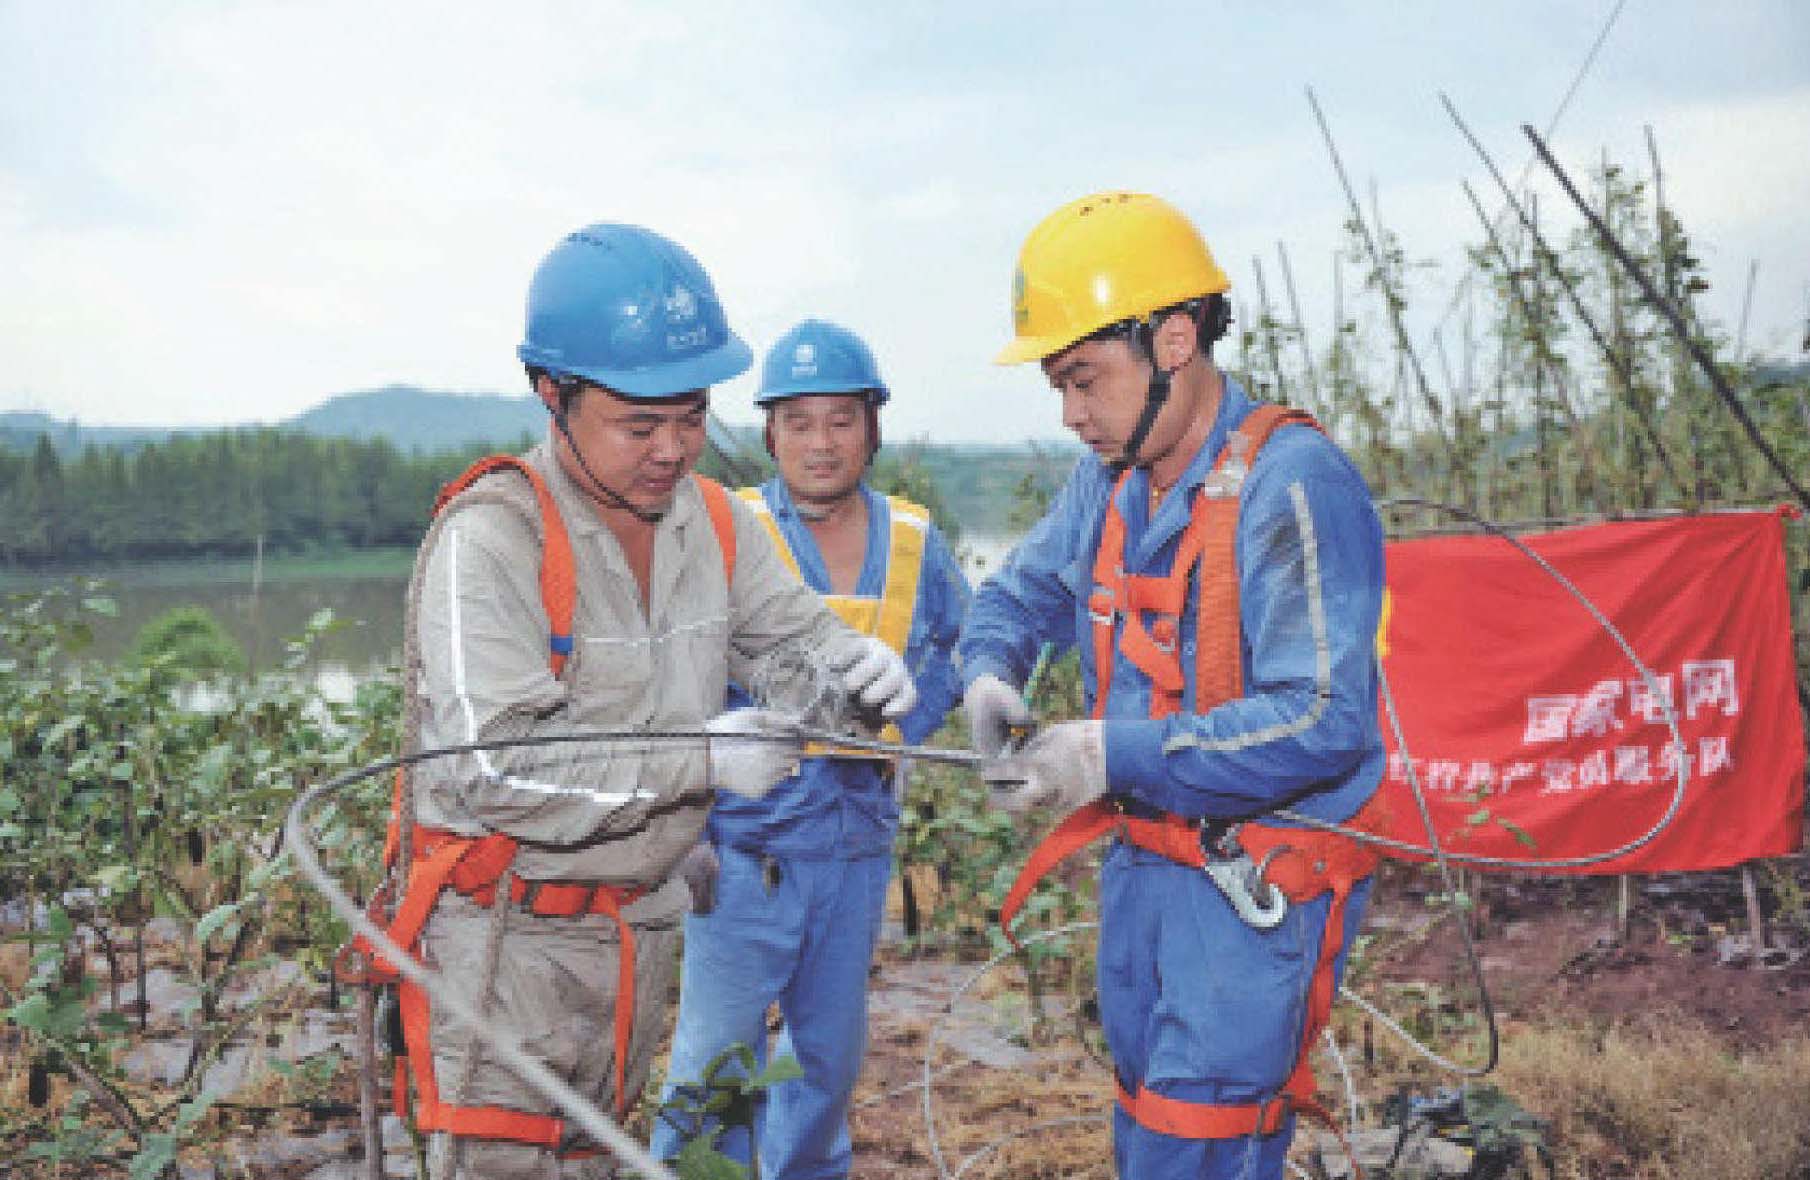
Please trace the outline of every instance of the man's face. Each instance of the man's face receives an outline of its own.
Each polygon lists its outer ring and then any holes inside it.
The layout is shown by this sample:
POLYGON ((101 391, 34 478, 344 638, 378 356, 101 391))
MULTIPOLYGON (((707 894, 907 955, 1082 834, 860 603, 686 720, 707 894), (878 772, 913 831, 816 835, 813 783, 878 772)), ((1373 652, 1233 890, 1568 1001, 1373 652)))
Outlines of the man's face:
MULTIPOLYGON (((593 477, 641 511, 657 514, 669 509, 679 483, 695 465, 706 442, 707 393, 703 390, 662 399, 629 399, 597 386, 585 386, 572 405, 566 423, 593 477)), ((581 486, 590 486, 583 469, 569 463, 565 468, 581 486)))
MULTIPOLYGON (((1045 359, 1041 366, 1051 386, 1062 396, 1062 424, 1107 463, 1120 461, 1146 403, 1152 365, 1140 359, 1127 342, 1115 339, 1085 340, 1045 359)), ((1158 428, 1154 428, 1142 451, 1146 455, 1159 453, 1158 428)), ((1157 424, 1160 429, 1168 413, 1162 414, 1157 424)))
POLYGON ((807 501, 826 501, 844 498, 856 488, 865 469, 871 447, 866 396, 861 394, 795 396, 778 403, 769 411, 773 452, 781 475, 795 498, 807 501))

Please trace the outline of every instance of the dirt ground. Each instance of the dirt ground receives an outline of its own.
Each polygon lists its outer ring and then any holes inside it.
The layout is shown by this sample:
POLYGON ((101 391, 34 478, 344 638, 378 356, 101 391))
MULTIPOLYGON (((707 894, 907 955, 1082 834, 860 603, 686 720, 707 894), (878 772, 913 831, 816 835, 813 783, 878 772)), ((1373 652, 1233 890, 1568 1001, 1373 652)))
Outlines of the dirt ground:
MULTIPOLYGON (((1810 938, 1800 900, 1810 888, 1810 865, 1801 858, 1761 874, 1762 900, 1772 916, 1768 953, 1756 965, 1749 948, 1740 876, 1735 872, 1643 878, 1631 883, 1631 917, 1622 931, 1615 880, 1493 877, 1464 883, 1477 898, 1478 948, 1504 1040, 1536 1026, 1692 1023, 1708 1028, 1731 1050, 1758 1048, 1810 1028, 1810 938)), ((1084 982, 1048 984, 1041 1023, 1034 1021, 1022 970, 1005 965, 974 982, 953 1006, 951 995, 975 974, 976 961, 895 941, 884 946, 873 975, 870 1047, 851 1122, 856 1178, 937 1178, 921 1085, 927 1045, 933 1037, 931 1107, 944 1168, 982 1177, 1109 1177, 1106 1113, 1112 1101, 1111 1075, 1088 1047, 1091 1027, 1073 1016, 1089 999, 1084 982)), ((1472 1061, 1480 1020, 1454 919, 1429 896, 1433 878, 1424 870, 1390 865, 1366 925, 1367 939, 1350 983, 1397 1018, 1440 1012, 1431 1029, 1436 1049, 1472 1061)), ((355 1137, 354 1092, 345 1075, 301 1115, 240 1119, 229 1148, 187 1155, 186 1178, 228 1174, 264 1180, 337 1180, 360 1175, 348 1154, 355 1137), (291 1148, 273 1155, 268 1144, 279 1135, 291 1148), (210 1167, 210 1157, 234 1161, 224 1173, 210 1167)), ((1380 1102, 1401 1079, 1381 1049, 1389 1037, 1345 1005, 1339 1023, 1358 1095, 1368 1105, 1380 1102)), ((8 1068, 0 1079, 0 1108, 22 1097, 21 1070, 8 1068)), ((1319 1069, 1326 1097, 1339 1101, 1324 1063, 1319 1069)))
MULTIPOLYGON (((1609 879, 1471 877, 1466 886, 1476 897, 1477 947, 1503 1038, 1535 1025, 1700 1024, 1732 1050, 1754 1049, 1810 1030, 1810 937, 1801 912, 1768 923, 1769 953, 1753 963, 1738 872, 1640 878, 1630 881, 1629 921, 1622 930, 1617 881, 1609 879)), ((967 1175, 1009 1177, 1108 1177, 1110 1150, 1104 1115, 1113 1098, 1110 1077, 1065 1026, 1062 1036, 1021 1062, 959 1064, 933 1085, 939 1145, 951 1170, 982 1147, 1030 1129, 973 1164, 967 1175), (1054 1127, 1041 1126, 1054 1119, 1087 1120, 1054 1127)), ((950 974, 947 964, 925 964, 892 948, 878 966, 869 1055, 852 1124, 857 1177, 935 1178, 919 1090, 899 1091, 922 1078, 928 1019, 888 998, 904 979, 926 987, 950 974)), ((1391 864, 1365 927, 1372 937, 1351 984, 1386 1011, 1403 1018, 1426 997, 1460 1018, 1446 1022, 1451 1030, 1479 1027, 1479 1009, 1455 919, 1429 900, 1431 874, 1391 864)), ((1361 1043, 1388 1037, 1343 1006, 1348 1058, 1361 1101, 1379 1104, 1400 1079, 1387 1063, 1368 1059, 1361 1043)), ((1008 1043, 1026 1028, 1022 971, 1004 966, 974 991, 1008 1043)), ((1810 865, 1802 860, 1775 865, 1781 887, 1760 890, 1767 914, 1780 915, 1792 893, 1810 883, 1810 865)), ((971 1049, 986 1018, 970 1011, 939 1031, 939 1046, 952 1039, 971 1049)), ((1434 1047, 1462 1062, 1477 1059, 1452 1033, 1442 1044, 1436 1031, 1434 1047)), ((1324 1096, 1336 1103, 1326 1064, 1318 1063, 1324 1096)), ((939 1048, 938 1067, 963 1058, 939 1048)))

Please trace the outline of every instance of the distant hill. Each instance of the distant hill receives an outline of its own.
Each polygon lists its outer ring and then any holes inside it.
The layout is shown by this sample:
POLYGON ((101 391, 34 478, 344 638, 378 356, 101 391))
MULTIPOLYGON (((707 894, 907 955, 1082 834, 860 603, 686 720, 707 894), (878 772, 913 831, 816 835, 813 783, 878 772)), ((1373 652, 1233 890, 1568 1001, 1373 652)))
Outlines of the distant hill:
POLYGON ((1755 364, 1753 371, 1753 383, 1760 386, 1781 385, 1810 385, 1810 360, 1795 363, 1777 362, 1762 362, 1755 364))
POLYGON ((187 430, 159 427, 88 426, 71 419, 64 420, 36 411, 12 411, 0 413, 0 447, 15 450, 30 450, 36 447, 38 438, 47 434, 61 455, 78 453, 86 446, 133 448, 183 433, 206 433, 206 430, 187 430))
POLYGON ((512 445, 525 436, 538 439, 546 429, 546 411, 531 395, 465 394, 432 391, 405 385, 392 385, 377 390, 339 394, 279 425, 319 436, 367 439, 383 438, 404 451, 439 452, 481 443, 512 445))
MULTIPOLYGON (((406 385, 393 385, 379 389, 335 395, 305 412, 269 425, 322 437, 386 439, 402 451, 431 453, 459 449, 483 442, 510 447, 525 435, 538 438, 545 428, 545 415, 538 402, 528 395, 468 394, 434 391, 406 385)), ((36 447, 38 436, 47 434, 61 455, 77 454, 86 446, 133 448, 178 435, 194 435, 241 427, 188 428, 97 426, 28 411, 0 413, 0 446, 22 451, 36 447)))

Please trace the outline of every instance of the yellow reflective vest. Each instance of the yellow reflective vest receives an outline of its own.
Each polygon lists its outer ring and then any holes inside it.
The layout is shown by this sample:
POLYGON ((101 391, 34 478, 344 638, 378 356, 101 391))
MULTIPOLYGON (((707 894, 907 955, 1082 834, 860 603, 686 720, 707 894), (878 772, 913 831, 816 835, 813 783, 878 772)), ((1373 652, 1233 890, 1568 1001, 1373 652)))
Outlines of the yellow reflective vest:
MULTIPOLYGON (((879 638, 902 657, 905 653, 916 604, 930 519, 928 509, 905 499, 888 496, 890 531, 884 588, 879 598, 856 595, 824 594, 819 597, 842 619, 861 633, 879 638)), ((750 506, 772 536, 780 556, 794 574, 803 579, 796 558, 758 486, 739 489, 736 494, 750 506)), ((881 736, 885 741, 903 741, 896 725, 887 725, 881 736)), ((815 749, 807 749, 807 753, 821 753, 815 749)))

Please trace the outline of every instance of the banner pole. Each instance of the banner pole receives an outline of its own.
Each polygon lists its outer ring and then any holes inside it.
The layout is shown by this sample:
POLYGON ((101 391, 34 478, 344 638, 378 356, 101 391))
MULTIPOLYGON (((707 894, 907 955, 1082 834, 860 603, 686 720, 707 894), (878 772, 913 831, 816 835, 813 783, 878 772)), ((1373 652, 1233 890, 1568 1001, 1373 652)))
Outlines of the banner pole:
POLYGON ((1740 873, 1751 936, 1752 958, 1751 965, 1755 970, 1764 967, 1763 959, 1767 944, 1764 921, 1751 861, 1740 865, 1740 873))

